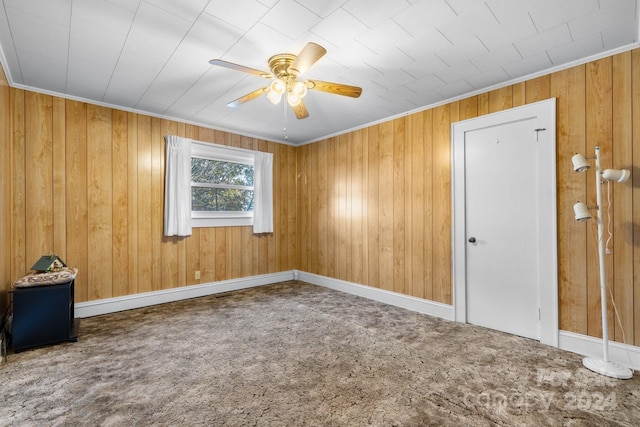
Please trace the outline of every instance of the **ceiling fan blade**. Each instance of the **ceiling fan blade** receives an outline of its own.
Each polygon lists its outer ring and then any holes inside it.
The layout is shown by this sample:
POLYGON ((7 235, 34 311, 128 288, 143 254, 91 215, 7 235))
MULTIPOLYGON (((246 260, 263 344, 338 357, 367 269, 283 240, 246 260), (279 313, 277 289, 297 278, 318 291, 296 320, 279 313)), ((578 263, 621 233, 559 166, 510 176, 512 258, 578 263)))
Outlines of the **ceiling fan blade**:
POLYGON ((245 103, 258 97, 264 93, 268 92, 269 87, 263 87, 247 94, 227 104, 227 106, 235 108, 245 103))
POLYGON ((337 83, 320 81, 316 80, 307 80, 305 83, 309 89, 317 90, 334 94, 356 98, 360 96, 362 92, 362 88, 355 86, 346 85, 337 83))
POLYGON ((295 114, 298 120, 299 119, 303 119, 308 117, 309 115, 305 105, 303 101, 301 99, 301 101, 297 106, 293 107, 291 107, 295 114))
POLYGON ((274 77, 271 73, 251 68, 219 59, 213 59, 208 62, 212 65, 220 66, 226 68, 234 70, 240 71, 251 74, 261 77, 270 79, 274 77))
POLYGON ((293 63, 289 66, 288 71, 296 75, 300 75, 310 68, 314 64, 323 56, 326 54, 326 49, 318 44, 309 41, 297 56, 293 63))

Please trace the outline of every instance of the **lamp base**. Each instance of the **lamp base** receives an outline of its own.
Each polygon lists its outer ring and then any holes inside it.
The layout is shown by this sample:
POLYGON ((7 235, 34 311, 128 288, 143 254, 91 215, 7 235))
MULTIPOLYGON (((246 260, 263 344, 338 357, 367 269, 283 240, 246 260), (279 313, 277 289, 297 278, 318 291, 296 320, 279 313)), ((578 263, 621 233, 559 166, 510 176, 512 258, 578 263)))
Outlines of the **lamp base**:
POLYGON ((620 379, 628 379, 632 378, 633 374, 632 370, 616 363, 588 357, 584 357, 583 360, 583 365, 592 371, 609 377, 620 379))

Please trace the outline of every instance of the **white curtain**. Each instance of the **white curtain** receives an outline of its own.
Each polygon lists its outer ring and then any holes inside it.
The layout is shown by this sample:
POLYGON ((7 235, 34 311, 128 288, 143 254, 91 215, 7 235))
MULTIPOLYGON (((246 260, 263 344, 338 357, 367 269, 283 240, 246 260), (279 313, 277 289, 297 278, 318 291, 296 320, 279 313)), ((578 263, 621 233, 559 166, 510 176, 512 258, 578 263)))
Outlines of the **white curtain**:
POLYGON ((166 165, 164 231, 165 236, 188 236, 192 234, 191 215, 191 140, 172 135, 165 136, 166 144, 166 165))
POLYGON ((254 205, 253 232, 256 234, 273 232, 273 181, 272 177, 273 161, 273 153, 257 152, 254 153, 254 205))

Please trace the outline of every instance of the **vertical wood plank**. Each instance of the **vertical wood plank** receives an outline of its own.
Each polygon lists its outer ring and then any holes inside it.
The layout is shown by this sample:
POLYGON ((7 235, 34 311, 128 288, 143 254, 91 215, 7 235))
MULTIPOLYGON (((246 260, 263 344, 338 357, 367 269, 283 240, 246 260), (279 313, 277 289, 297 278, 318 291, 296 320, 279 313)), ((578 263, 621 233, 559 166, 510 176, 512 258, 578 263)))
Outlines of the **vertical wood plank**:
POLYGON ((317 158, 316 169, 314 176, 317 183, 316 192, 316 202, 315 202, 317 213, 317 243, 318 247, 317 254, 317 264, 314 270, 321 275, 327 275, 328 257, 328 219, 329 215, 328 204, 329 185, 328 174, 327 151, 327 143, 323 141, 317 144, 312 145, 316 145, 317 151, 315 151, 317 158))
POLYGON ((362 139, 362 160, 363 164, 362 177, 362 220, 360 221, 361 225, 363 238, 362 243, 363 244, 362 251, 363 261, 362 270, 362 284, 370 284, 369 275, 370 268, 369 251, 369 228, 368 224, 369 212, 369 164, 370 160, 369 155, 369 134, 368 129, 361 129, 362 139))
POLYGON ((294 147, 287 146, 288 158, 287 168, 288 172, 287 176, 288 180, 287 204, 288 208, 288 214, 287 257, 288 262, 287 266, 287 270, 292 270, 297 268, 296 255, 298 252, 298 248, 296 238, 297 199, 297 172, 296 167, 297 163, 296 154, 294 147))
MULTIPOLYGON (((13 160, 11 155, 5 155, 0 158, 0 218, 3 218, 0 222, 0 312, 5 312, 9 303, 9 299, 8 292, 11 288, 11 283, 15 279, 11 274, 11 263, 13 243, 13 237, 11 234, 11 221, 12 217, 11 204, 11 189, 12 169, 11 164, 13 160)), ((11 90, 3 70, 0 66, 0 148, 4 153, 8 154, 12 152, 11 117, 11 90)))
POLYGON ((413 120, 417 115, 404 116, 404 136, 403 140, 404 146, 404 198, 403 202, 404 210, 404 233, 403 237, 405 254, 404 269, 404 284, 403 288, 405 293, 413 296, 413 246, 414 236, 412 228, 413 220, 412 198, 413 194, 413 168, 412 157, 414 156, 413 149, 413 120))
POLYGON ((296 225, 297 235, 296 237, 299 250, 297 253, 298 265, 302 271, 308 271, 309 266, 307 254, 310 252, 309 242, 307 238, 309 231, 308 224, 309 212, 308 201, 307 203, 308 181, 307 175, 308 169, 308 162, 309 145, 301 146, 297 151, 297 168, 296 181, 297 205, 298 203, 297 212, 298 212, 296 225))
POLYGON ((12 185, 12 228, 11 232, 12 250, 12 257, 11 274, 12 278, 19 278, 27 272, 26 260, 26 245, 25 241, 26 227, 26 195, 27 191, 26 180, 26 164, 25 131, 26 125, 25 108, 25 92, 21 90, 12 90, 10 94, 12 133, 11 137, 12 147, 12 170, 13 174, 12 185))
MULTIPOLYGON (((633 191, 632 180, 622 184, 612 184, 611 188, 613 192, 613 243, 611 247, 613 251, 613 263, 612 290, 620 316, 621 328, 616 322, 615 333, 610 336, 621 343, 627 335, 633 340, 634 323, 633 284, 634 265, 633 226, 633 191)), ((631 51, 616 55, 612 58, 613 94, 612 128, 613 132, 612 150, 613 160, 612 167, 616 169, 624 169, 633 170, 633 142, 632 91, 631 64, 631 51)))
POLYGON ((138 226, 139 222, 138 213, 138 115, 133 113, 127 113, 127 217, 128 265, 127 294, 134 294, 138 292, 138 226))
POLYGON ((378 177, 379 195, 379 262, 380 288, 393 291, 394 287, 394 261, 393 252, 394 214, 393 203, 394 181, 393 147, 394 125, 393 121, 378 124, 380 130, 379 149, 379 173, 378 177))
POLYGON ((227 275, 226 252, 227 242, 226 229, 222 227, 214 228, 215 242, 215 250, 214 254, 215 266, 215 281, 219 281, 227 279, 227 275))
POLYGON ((523 106, 526 102, 526 86, 525 82, 521 82, 513 85, 512 88, 512 107, 523 106))
POLYGON ((112 167, 112 145, 111 136, 112 132, 111 111, 107 108, 88 104, 87 109, 87 167, 88 249, 88 295, 90 300, 108 298, 113 296, 113 254, 111 246, 113 239, 113 190, 112 167))
POLYGON ((426 210, 425 189, 425 180, 428 157, 425 153, 427 149, 424 137, 425 132, 424 111, 411 116, 409 132, 411 136, 410 142, 411 146, 410 155, 411 168, 410 177, 411 189, 408 206, 411 210, 411 221, 407 231, 412 234, 411 247, 411 260, 410 295, 420 298, 425 298, 426 273, 425 268, 425 242, 426 238, 425 229, 425 214, 426 210))
POLYGON ((450 139, 451 103, 434 109, 433 114, 433 246, 433 300, 447 304, 451 304, 451 243, 450 226, 451 222, 450 169, 450 139))
POLYGON ((66 263, 67 257, 66 249, 67 244, 66 239, 67 234, 66 229, 66 157, 65 142, 66 138, 65 131, 65 101, 61 98, 54 97, 52 108, 52 134, 53 188, 53 252, 60 256, 66 263))
POLYGON ((433 200, 434 189, 433 188, 434 155, 433 146, 433 110, 428 110, 424 112, 424 155, 425 157, 424 168, 424 258, 424 296, 426 299, 433 300, 434 285, 433 264, 434 249, 433 228, 434 223, 433 218, 434 207, 433 200))
POLYGON ((68 100, 66 104, 65 114, 66 140, 66 202, 67 256, 66 263, 71 266, 79 268, 75 283, 75 300, 79 302, 88 301, 88 246, 87 187, 88 183, 87 166, 87 104, 68 100))
POLYGON ((25 200, 26 213, 25 236, 26 259, 28 268, 43 255, 53 252, 53 191, 52 114, 52 97, 31 92, 26 92, 25 131, 25 158, 26 186, 27 190, 25 200))
POLYGON ((513 86, 507 86, 488 92, 489 98, 489 113, 501 111, 511 108, 513 105, 513 86))
POLYGON ((406 273, 406 251, 405 245, 406 241, 405 231, 406 227, 405 184, 405 163, 406 159, 405 155, 406 148, 404 118, 399 118, 392 121, 394 127, 392 152, 393 160, 393 188, 392 197, 390 201, 393 211, 393 240, 392 244, 393 266, 393 291, 400 293, 406 293, 405 275, 406 273))
POLYGON ((627 337, 633 337, 633 341, 635 345, 640 345, 640 232, 640 49, 634 49, 632 53, 631 63, 632 107, 633 128, 632 133, 632 162, 633 166, 632 170, 633 228, 633 241, 634 251, 633 258, 634 262, 633 277, 634 309, 634 328, 633 332, 627 332, 627 337))
POLYGON ((379 226, 380 208, 380 183, 379 178, 381 167, 379 160, 380 154, 380 133, 379 124, 368 128, 368 160, 368 167, 369 171, 368 178, 368 184, 367 223, 368 245, 369 285, 377 288, 381 287, 380 276, 380 230, 379 226))
MULTIPOLYGON (((278 238, 277 229, 273 233, 269 233, 267 237, 269 246, 268 263, 268 272, 271 273, 278 271, 277 269, 278 263, 278 253, 277 236, 278 238)), ((265 151, 273 154, 274 158, 274 165, 278 158, 277 156, 276 143, 272 142, 267 142, 267 147, 265 151)), ((281 201, 278 200, 276 192, 274 192, 274 203, 278 203, 281 201)), ((278 225, 278 217, 276 216, 274 219, 274 225, 278 225)), ((274 215, 278 214, 277 207, 274 211, 274 215)), ((279 173, 278 176, 274 180, 279 182, 279 173)))
POLYGON ((490 107, 489 93, 488 92, 477 95, 477 108, 478 116, 480 116, 488 114, 491 112, 490 107))
POLYGON ((201 272, 201 282, 206 283, 216 281, 216 241, 215 236, 216 228, 199 228, 198 231, 200 241, 198 246, 200 250, 199 257, 201 261, 199 268, 201 272))
POLYGON ((536 102, 548 99, 550 96, 550 75, 545 75, 525 82, 525 99, 527 104, 536 102))
POLYGON ((152 210, 152 161, 151 126, 151 117, 139 115, 137 122, 137 173, 138 237, 138 244, 137 251, 139 271, 138 272, 138 292, 149 292, 153 290, 153 243, 152 210))
POLYGON ((288 253, 287 238, 289 231, 288 213, 290 206, 287 204, 289 175, 283 172, 288 170, 288 150, 286 145, 280 144, 276 144, 277 171, 273 171, 278 180, 273 191, 278 193, 278 201, 273 208, 279 210, 276 216, 278 223, 276 232, 278 241, 277 242, 278 260, 277 271, 288 271, 288 253))
MULTIPOLYGON (((611 167, 612 155, 612 91, 611 57, 586 64, 586 131, 587 153, 594 153, 595 147, 600 146, 601 163, 603 170, 611 167)), ((598 261, 598 241, 597 228, 595 222, 590 221, 587 230, 587 281, 588 333, 593 336, 602 336, 602 329, 600 287, 598 261)), ((587 196, 588 206, 596 206, 596 189, 595 174, 591 173, 587 175, 587 196)), ((611 284, 613 263, 610 257, 605 257, 607 286, 611 284)), ((615 336, 615 327, 612 309, 610 306, 608 321, 611 328, 611 337, 615 336)))
POLYGON ((459 112, 460 120, 465 120, 470 118, 474 118, 478 116, 478 99, 477 95, 472 97, 463 99, 464 100, 459 101, 459 112))
POLYGON ((160 290, 163 288, 162 277, 162 244, 164 240, 163 231, 164 170, 164 142, 161 125, 161 119, 153 117, 151 121, 150 147, 151 157, 151 214, 149 218, 151 225, 151 239, 152 243, 150 247, 152 255, 152 290, 160 290))
POLYGON ((338 136, 337 141, 336 199, 336 210, 335 215, 337 226, 336 234, 337 232, 336 265, 336 275, 338 279, 347 280, 347 260, 349 243, 347 233, 347 158, 346 156, 348 143, 345 136, 338 136))
POLYGON ((355 283, 363 283, 363 229, 362 225, 363 197, 362 187, 363 173, 363 150, 362 131, 356 131, 352 134, 351 145, 351 194, 350 199, 351 203, 350 222, 350 227, 351 231, 350 238, 352 247, 350 258, 351 272, 349 280, 355 283))
POLYGON ((335 249, 339 244, 339 236, 337 216, 338 207, 336 194, 338 186, 337 169, 338 158, 337 157, 337 140, 334 136, 327 141, 327 197, 329 198, 327 206, 327 246, 333 250, 329 251, 328 249, 326 274, 332 277, 337 277, 337 252, 335 249))
POLYGON ((113 209, 112 213, 113 223, 113 296, 127 295, 130 291, 128 282, 129 278, 129 231, 128 222, 129 216, 128 199, 128 148, 127 141, 129 132, 128 131, 127 113, 119 110, 112 110, 112 140, 113 160, 112 165, 113 187, 113 209))
POLYGON ((307 173, 308 182, 307 186, 309 193, 308 199, 310 216, 309 219, 309 233, 307 237, 310 246, 309 259, 309 271, 319 274, 319 267, 320 263, 319 256, 319 238, 321 217, 321 213, 318 206, 319 202, 318 197, 319 190, 318 173, 319 161, 318 156, 319 148, 318 144, 312 144, 309 148, 309 159, 307 173))
POLYGON ((587 333, 586 249, 586 232, 587 224, 576 222, 571 208, 577 200, 587 201, 586 177, 573 171, 571 157, 576 153, 583 153, 587 156, 592 154, 586 152, 585 118, 585 66, 580 66, 552 74, 550 80, 550 95, 557 98, 557 146, 559 147, 557 157, 557 176, 559 177, 557 185, 558 224, 559 293, 559 328, 565 330, 583 334, 587 333))
POLYGON ((227 250, 227 279, 242 277, 242 229, 247 227, 228 227, 228 234, 229 238, 227 250))

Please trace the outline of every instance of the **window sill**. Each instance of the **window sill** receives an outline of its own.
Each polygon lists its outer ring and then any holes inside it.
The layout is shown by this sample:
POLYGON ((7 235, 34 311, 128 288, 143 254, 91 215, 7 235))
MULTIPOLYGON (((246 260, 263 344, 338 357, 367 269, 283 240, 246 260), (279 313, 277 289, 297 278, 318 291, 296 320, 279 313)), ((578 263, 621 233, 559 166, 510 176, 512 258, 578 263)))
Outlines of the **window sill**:
POLYGON ((220 227, 243 226, 253 226, 253 217, 221 217, 219 218, 192 218, 192 227, 195 228, 220 227))

